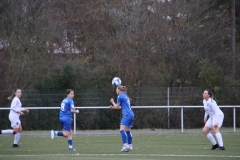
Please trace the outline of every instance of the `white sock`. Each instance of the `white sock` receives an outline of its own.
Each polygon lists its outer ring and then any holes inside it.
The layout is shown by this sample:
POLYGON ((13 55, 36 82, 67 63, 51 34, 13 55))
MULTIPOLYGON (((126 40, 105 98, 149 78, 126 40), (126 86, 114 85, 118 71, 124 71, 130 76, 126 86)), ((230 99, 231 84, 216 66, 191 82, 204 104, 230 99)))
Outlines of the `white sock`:
POLYGON ((58 131, 53 132, 55 133, 56 136, 58 132, 58 131))
POLYGON ((15 131, 8 129, 10 130, 2 130, 2 134, 11 134, 15 131))
POLYGON ((126 143, 123 144, 125 148, 126 147, 129 145, 126 143))
POLYGON ((220 132, 219 132, 215 134, 219 144, 219 146, 223 147, 223 143, 222 136, 220 132))
POLYGON ((216 142, 212 134, 210 133, 209 132, 206 136, 212 144, 213 145, 217 144, 216 143, 216 142))
POLYGON ((18 141, 19 143, 21 132, 20 134, 19 132, 15 134, 14 140, 14 144, 18 144, 18 141))

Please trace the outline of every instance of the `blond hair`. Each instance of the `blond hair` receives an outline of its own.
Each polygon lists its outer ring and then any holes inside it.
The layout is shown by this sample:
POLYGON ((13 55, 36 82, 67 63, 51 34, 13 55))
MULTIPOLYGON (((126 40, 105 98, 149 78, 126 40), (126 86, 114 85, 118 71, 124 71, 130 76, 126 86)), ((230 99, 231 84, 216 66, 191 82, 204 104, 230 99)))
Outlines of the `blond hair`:
POLYGON ((120 91, 125 92, 127 92, 127 87, 122 85, 118 85, 117 87, 120 91))

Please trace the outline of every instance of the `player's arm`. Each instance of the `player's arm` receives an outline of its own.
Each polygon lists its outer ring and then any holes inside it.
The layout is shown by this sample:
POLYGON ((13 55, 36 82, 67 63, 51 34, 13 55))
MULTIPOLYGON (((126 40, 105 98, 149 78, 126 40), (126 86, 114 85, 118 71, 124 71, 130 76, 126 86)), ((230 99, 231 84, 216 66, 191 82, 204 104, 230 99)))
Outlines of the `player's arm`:
MULTIPOLYGON (((205 110, 204 119, 204 123, 208 122, 207 121, 208 114, 205 110)), ((204 101, 203 100, 203 105, 205 105, 204 101)))
POLYGON ((204 119, 204 123, 208 122, 207 121, 207 118, 208 114, 205 110, 204 119))
POLYGON ((118 103, 117 105, 112 97, 110 101, 111 103, 113 104, 108 107, 111 109, 121 109, 121 107, 118 103))
POLYGON ((217 112, 218 107, 216 102, 212 102, 211 104, 210 102, 210 106, 214 112, 213 121, 214 127, 217 127, 218 126, 218 122, 216 120, 217 118, 216 117, 217 115, 218 117, 217 112))
POLYGON ((11 109, 12 111, 17 113, 21 115, 25 114, 20 110, 17 109, 17 100, 15 99, 12 100, 10 111, 11 109))
POLYGON ((73 101, 71 103, 71 113, 80 113, 78 112, 80 111, 75 109, 73 101))
POLYGON ((21 108, 21 112, 24 112, 29 113, 29 110, 25 108, 21 108))

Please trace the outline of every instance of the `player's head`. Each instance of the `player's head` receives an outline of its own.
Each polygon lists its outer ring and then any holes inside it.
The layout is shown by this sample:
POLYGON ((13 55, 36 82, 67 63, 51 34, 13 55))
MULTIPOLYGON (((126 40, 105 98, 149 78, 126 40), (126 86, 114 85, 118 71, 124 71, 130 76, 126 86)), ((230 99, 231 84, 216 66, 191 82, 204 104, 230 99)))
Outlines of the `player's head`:
POLYGON ((73 99, 74 95, 74 91, 71 89, 67 89, 66 91, 67 97, 73 99))
POLYGON ((19 98, 20 98, 22 94, 21 89, 18 89, 14 90, 13 94, 6 99, 11 100, 16 96, 19 98))
POLYGON ((210 90, 206 89, 207 90, 204 90, 203 94, 203 98, 207 100, 208 98, 212 98, 213 94, 210 90))
POLYGON ((119 84, 116 88, 116 92, 117 94, 121 94, 123 92, 127 92, 127 90, 126 86, 120 85, 119 84))

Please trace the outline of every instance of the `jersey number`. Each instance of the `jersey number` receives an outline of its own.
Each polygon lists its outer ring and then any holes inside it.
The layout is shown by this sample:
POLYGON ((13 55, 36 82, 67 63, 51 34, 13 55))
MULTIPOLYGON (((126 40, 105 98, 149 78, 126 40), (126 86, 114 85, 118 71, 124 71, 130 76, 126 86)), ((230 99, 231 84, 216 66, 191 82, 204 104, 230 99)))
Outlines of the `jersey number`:
POLYGON ((130 100, 128 99, 127 101, 129 109, 131 110, 130 104, 130 100))
POLYGON ((65 103, 62 103, 61 106, 61 111, 65 111, 65 103))

